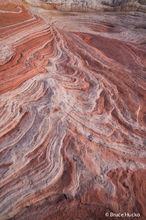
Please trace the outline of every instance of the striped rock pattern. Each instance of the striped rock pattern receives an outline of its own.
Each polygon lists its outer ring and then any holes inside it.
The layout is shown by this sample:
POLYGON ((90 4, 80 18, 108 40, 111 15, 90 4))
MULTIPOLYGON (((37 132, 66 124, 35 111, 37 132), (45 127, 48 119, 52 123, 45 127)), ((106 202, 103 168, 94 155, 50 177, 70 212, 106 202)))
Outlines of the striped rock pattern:
POLYGON ((48 12, 32 8, 28 11, 23 5, 4 4, 0 6, 0 220, 10 219, 37 220, 85 220, 112 219, 107 216, 110 212, 117 213, 126 213, 140 215, 140 219, 144 219, 146 215, 145 205, 146 201, 146 154, 145 149, 146 115, 145 100, 146 96, 145 66, 146 62, 145 53, 146 48, 144 40, 145 31, 143 22, 146 15, 140 14, 105 14, 101 15, 91 14, 57 14, 53 14, 49 17, 48 12))

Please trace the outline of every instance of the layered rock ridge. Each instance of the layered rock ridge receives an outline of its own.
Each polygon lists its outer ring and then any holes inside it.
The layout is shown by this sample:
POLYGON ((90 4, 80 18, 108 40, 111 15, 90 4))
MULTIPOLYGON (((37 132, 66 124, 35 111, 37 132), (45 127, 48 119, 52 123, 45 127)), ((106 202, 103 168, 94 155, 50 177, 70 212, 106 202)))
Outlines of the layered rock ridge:
POLYGON ((146 129, 146 110, 145 106, 146 92, 145 70, 146 60, 145 53, 146 49, 144 36, 145 32, 143 14, 104 14, 99 16, 79 13, 69 14, 48 15, 48 11, 44 10, 33 9, 31 14, 22 4, 16 5, 12 4, 1 5, 0 14, 0 220, 72 220, 97 220, 112 219, 107 217, 111 213, 128 213, 132 215, 138 215, 140 219, 145 219, 146 215, 145 205, 146 201, 146 153, 145 149, 146 141, 145 137, 146 129), (76 28, 83 27, 80 31, 76 28))

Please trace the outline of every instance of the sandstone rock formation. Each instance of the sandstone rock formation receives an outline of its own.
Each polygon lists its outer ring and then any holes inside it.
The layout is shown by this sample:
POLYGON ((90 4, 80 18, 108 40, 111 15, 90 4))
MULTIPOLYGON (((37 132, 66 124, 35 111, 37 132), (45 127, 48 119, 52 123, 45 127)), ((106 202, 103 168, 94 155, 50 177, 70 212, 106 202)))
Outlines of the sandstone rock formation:
MULTIPOLYGON (((145 67, 146 63, 145 26, 145 15, 141 12, 133 13, 119 12, 89 13, 65 13, 40 9, 30 6, 26 7, 19 1, 8 1, 0 2, 0 178, 0 220, 90 220, 111 220, 110 213, 123 214, 125 219, 129 219, 128 214, 142 220, 146 218, 146 153, 145 149, 146 143, 146 107, 145 103, 146 95, 145 67)), ((111 219, 121 219, 115 216, 111 219)))
POLYGON ((104 10, 108 11, 123 10, 146 11, 146 1, 144 0, 89 0, 91 1, 87 0, 23 0, 28 3, 29 3, 34 6, 44 7, 50 9, 56 9, 68 11, 95 11, 104 10))

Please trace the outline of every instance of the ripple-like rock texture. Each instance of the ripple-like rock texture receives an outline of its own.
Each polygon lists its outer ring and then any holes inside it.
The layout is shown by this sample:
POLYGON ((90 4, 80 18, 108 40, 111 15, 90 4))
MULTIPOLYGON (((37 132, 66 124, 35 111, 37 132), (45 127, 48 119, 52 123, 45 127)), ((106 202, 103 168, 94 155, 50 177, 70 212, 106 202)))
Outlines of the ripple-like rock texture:
MULTIPOLYGON (((146 153, 145 149, 146 143, 146 72, 146 66, 145 23, 146 17, 143 12, 130 12, 76 13, 50 11, 33 7, 27 4, 28 9, 18 1, 0 1, 0 8, 0 220, 99 220, 110 219, 110 213, 120 213, 124 215, 123 219, 129 219, 128 215, 135 216, 135 219, 146 219, 146 153)), ((112 219, 122 219, 116 216, 112 219)))

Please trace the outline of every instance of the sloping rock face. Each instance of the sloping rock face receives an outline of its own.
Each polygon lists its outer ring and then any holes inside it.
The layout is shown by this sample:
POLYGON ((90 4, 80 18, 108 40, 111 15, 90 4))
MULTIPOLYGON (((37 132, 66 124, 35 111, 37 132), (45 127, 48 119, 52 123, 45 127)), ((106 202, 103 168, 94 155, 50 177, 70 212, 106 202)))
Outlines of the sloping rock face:
POLYGON ((146 1, 144 0, 102 0, 93 0, 87 1, 89 0, 26 0, 24 1, 36 6, 48 7, 50 9, 56 9, 68 11, 87 11, 94 10, 92 11, 101 10, 119 10, 123 10, 146 11, 146 1))
POLYGON ((90 13, 68 13, 52 12, 36 8, 29 8, 30 12, 17 0, 14 5, 10 0, 8 4, 4 3, 0 5, 0 178, 0 220, 92 220, 125 219, 133 218, 142 220, 146 218, 146 153, 145 149, 146 141, 145 135, 146 131, 146 107, 145 103, 146 95, 145 67, 146 63, 145 28, 145 15, 141 13, 105 13, 99 15, 90 13))

